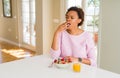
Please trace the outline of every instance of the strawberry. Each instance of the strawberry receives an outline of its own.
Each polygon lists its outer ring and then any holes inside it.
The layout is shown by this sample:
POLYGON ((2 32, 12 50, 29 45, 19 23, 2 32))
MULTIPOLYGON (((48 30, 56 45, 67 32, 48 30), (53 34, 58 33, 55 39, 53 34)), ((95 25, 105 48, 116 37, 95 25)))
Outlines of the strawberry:
POLYGON ((57 63, 57 60, 55 58, 54 63, 57 63))
POLYGON ((65 64, 67 62, 63 61, 62 60, 62 64, 65 64))
POLYGON ((72 62, 72 61, 69 57, 68 60, 69 63, 72 62))
POLYGON ((62 58, 61 61, 64 61, 64 58, 62 58))

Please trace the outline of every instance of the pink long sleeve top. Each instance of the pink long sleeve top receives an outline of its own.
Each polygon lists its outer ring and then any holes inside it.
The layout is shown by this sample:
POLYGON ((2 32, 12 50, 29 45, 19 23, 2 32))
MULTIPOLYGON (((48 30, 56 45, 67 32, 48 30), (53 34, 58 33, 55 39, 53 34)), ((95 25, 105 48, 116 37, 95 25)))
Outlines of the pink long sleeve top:
POLYGON ((55 58, 69 56, 77 57, 80 58, 78 57, 83 58, 88 58, 91 62, 91 66, 96 66, 96 59, 95 55, 96 57, 95 52, 95 46, 92 35, 88 32, 86 31, 85 30, 82 34, 78 35, 71 35, 66 31, 64 31, 60 33, 58 37, 58 41, 59 49, 57 50, 53 50, 51 47, 50 53, 53 58, 55 58))

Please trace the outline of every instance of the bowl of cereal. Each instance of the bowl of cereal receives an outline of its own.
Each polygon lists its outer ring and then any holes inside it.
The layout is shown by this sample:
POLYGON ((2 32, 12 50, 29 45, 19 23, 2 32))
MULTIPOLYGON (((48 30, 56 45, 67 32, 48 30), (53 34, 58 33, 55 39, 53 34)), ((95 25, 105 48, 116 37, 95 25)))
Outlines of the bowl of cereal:
POLYGON ((54 65, 58 68, 64 68, 69 67, 72 61, 69 59, 61 58, 56 59, 54 61, 54 65))

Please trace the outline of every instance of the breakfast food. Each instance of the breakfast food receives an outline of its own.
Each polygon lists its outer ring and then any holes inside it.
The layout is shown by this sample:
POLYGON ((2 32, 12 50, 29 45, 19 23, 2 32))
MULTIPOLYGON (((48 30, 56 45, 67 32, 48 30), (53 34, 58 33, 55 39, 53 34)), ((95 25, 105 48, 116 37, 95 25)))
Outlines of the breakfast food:
POLYGON ((56 60, 55 58, 54 63, 58 64, 62 64, 71 63, 72 62, 71 59, 63 58, 59 58, 57 59, 56 60))
POLYGON ((69 23, 67 23, 67 27, 68 27, 72 24, 69 23))

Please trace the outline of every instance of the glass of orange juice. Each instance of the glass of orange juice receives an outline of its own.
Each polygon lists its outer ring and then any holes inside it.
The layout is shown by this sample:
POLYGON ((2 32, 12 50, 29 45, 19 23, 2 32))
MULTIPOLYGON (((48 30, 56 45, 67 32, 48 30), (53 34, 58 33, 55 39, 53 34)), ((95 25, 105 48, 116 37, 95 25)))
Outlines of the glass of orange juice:
POLYGON ((81 64, 79 63, 73 63, 73 71, 76 72, 80 72, 81 68, 81 64))

